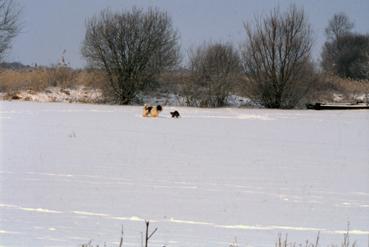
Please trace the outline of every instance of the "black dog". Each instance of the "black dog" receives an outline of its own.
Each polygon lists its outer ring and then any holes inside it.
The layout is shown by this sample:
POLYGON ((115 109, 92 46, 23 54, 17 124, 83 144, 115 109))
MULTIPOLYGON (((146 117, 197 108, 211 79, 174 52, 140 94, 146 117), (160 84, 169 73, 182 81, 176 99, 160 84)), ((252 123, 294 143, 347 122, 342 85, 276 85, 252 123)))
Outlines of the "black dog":
POLYGON ((174 112, 170 112, 170 113, 173 119, 174 118, 179 118, 180 116, 179 112, 176 110, 174 112))

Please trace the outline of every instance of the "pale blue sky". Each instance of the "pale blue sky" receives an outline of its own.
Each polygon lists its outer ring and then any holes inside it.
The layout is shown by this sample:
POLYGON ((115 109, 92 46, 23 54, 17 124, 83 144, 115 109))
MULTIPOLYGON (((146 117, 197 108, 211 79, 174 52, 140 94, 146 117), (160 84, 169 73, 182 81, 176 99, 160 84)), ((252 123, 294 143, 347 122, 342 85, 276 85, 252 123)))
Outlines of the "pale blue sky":
POLYGON ((183 54, 191 47, 210 40, 232 42, 238 45, 245 37, 243 23, 251 20, 257 15, 268 13, 273 8, 279 5, 281 9, 287 8, 290 3, 294 3, 299 7, 304 7, 314 31, 314 48, 313 53, 315 58, 319 57, 321 47, 325 39, 324 30, 329 19, 335 12, 345 12, 355 23, 355 30, 364 33, 369 33, 369 0, 363 0, 225 0, 104 0, 17 0, 23 9, 22 18, 23 32, 13 41, 13 48, 8 52, 7 61, 17 61, 27 64, 49 65, 57 63, 64 49, 67 49, 66 60, 74 67, 82 67, 86 64, 80 54, 80 48, 85 32, 85 19, 108 7, 114 10, 129 9, 133 6, 144 7, 154 6, 167 11, 172 18, 174 27, 179 31, 183 54))

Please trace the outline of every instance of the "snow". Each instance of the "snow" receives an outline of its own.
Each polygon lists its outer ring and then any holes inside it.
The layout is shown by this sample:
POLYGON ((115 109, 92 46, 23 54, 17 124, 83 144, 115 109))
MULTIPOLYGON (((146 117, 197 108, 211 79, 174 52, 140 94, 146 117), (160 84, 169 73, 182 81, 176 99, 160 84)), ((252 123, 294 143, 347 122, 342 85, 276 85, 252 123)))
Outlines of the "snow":
MULTIPOLYGON (((91 103, 102 102, 103 100, 102 91, 99 89, 95 89, 87 87, 81 86, 77 86, 79 87, 71 88, 49 87, 42 91, 24 90, 20 90, 15 93, 10 93, 11 96, 16 96, 19 100, 24 101, 47 102, 62 102, 69 103, 76 102, 91 103)), ((9 98, 9 95, 6 93, 0 93, 0 100, 9 98)))
POLYGON ((0 246, 79 246, 90 241, 101 246, 118 246, 122 224, 124 228, 124 246, 140 246, 145 219, 149 219, 151 229, 159 228, 150 241, 150 246, 228 246, 236 241, 239 246, 273 246, 279 233, 288 233, 290 241, 302 243, 307 239, 314 241, 319 230, 321 246, 340 243, 346 230, 346 223, 350 222, 351 241, 356 240, 359 246, 366 246, 369 232, 369 111, 294 111, 222 108, 218 109, 204 109, 180 107, 166 107, 158 119, 143 118, 141 106, 121 106, 3 101, 0 105, 0 246), (175 109, 181 113, 181 119, 170 119, 169 112, 175 109))

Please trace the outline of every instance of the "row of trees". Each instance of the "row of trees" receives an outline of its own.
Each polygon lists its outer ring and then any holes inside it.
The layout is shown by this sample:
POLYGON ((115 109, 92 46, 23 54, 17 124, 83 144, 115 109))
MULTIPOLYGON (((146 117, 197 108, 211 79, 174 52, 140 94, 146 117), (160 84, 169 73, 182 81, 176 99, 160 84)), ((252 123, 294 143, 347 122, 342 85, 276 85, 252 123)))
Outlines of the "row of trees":
MULTIPOLYGON (((223 105, 232 88, 232 84, 243 77, 247 81, 249 97, 266 107, 277 108, 290 108, 295 106, 306 91, 310 81, 313 68, 311 60, 311 49, 312 45, 311 30, 303 11, 292 5, 287 12, 282 12, 277 9, 273 10, 270 15, 257 21, 253 27, 249 24, 245 26, 247 40, 240 51, 234 48, 231 44, 217 43, 206 44, 190 52, 188 68, 191 78, 184 91, 188 95, 188 99, 201 105, 215 107, 223 105)), ((113 92, 118 103, 127 104, 135 97, 138 92, 148 86, 163 71, 174 68, 178 64, 179 56, 178 36, 172 25, 172 21, 166 13, 155 9, 143 10, 135 8, 128 12, 114 13, 106 9, 87 21, 87 29, 85 38, 82 48, 82 53, 91 66, 105 70, 113 92)))
MULTIPOLYGON (((293 5, 283 13, 277 7, 266 16, 256 19, 254 23, 246 23, 245 28, 247 39, 239 50, 230 44, 218 42, 205 44, 190 52, 187 67, 189 78, 182 91, 190 105, 216 107, 224 105, 234 85, 242 82, 247 96, 263 106, 271 108, 294 108, 307 92, 315 78, 316 70, 311 58, 312 40, 312 30, 303 10, 293 5)), ((162 72, 176 68, 180 58, 179 54, 178 35, 167 13, 156 9, 145 11, 134 8, 130 11, 117 13, 106 10, 88 20, 86 34, 82 49, 82 53, 91 66, 105 71, 117 103, 128 104, 138 92, 150 86, 162 72)), ((361 79, 368 78, 369 44, 367 35, 356 34, 351 32, 353 25, 345 14, 337 14, 331 20, 326 31, 328 37, 322 51, 322 69, 341 76, 361 79)))
POLYGON ((205 45, 191 53, 189 66, 192 77, 190 85, 191 90, 187 94, 193 97, 192 102, 200 99, 200 105, 217 107, 224 105, 231 90, 238 80, 246 87, 245 93, 256 102, 270 108, 293 108, 306 92, 313 78, 314 70, 310 55, 312 46, 311 29, 302 10, 292 6, 287 12, 282 13, 277 9, 273 10, 267 18, 257 20, 255 26, 246 25, 247 42, 242 46, 240 53, 232 45, 218 43, 205 45))
MULTIPOLYGON (((292 5, 284 12, 276 8, 267 15, 256 18, 254 22, 245 24, 246 39, 238 50, 231 44, 222 42, 206 43, 190 52, 185 71, 189 75, 181 90, 188 100, 188 104, 201 106, 216 107, 224 105, 228 96, 236 86, 243 88, 244 94, 256 102, 268 108, 294 108, 309 90, 316 77, 316 68, 313 63, 311 55, 312 45, 312 29, 303 10, 292 5)), ((116 12, 104 10, 86 21, 86 32, 81 51, 90 67, 104 72, 109 84, 109 92, 118 104, 128 104, 142 91, 155 85, 163 72, 177 70, 180 59, 179 35, 173 26, 172 21, 166 12, 156 9, 143 10, 134 7, 131 11, 116 12)), ((345 14, 336 14, 330 21, 326 30, 327 40, 323 47, 321 67, 327 72, 341 76, 357 79, 369 79, 369 36, 352 32, 353 24, 345 14)), ((19 11, 12 0, 0 0, 0 58, 10 46, 12 40, 19 31, 19 11)))

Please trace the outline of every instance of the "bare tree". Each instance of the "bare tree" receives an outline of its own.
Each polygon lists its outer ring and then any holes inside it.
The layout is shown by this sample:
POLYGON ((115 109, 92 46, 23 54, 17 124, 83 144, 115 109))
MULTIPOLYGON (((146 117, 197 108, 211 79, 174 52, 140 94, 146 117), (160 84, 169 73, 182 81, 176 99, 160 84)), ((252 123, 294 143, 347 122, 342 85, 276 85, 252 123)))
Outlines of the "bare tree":
POLYGON ((13 0, 0 0, 0 62, 3 58, 5 53, 11 46, 11 42, 15 36, 19 33, 20 27, 19 22, 20 10, 16 4, 13 0))
POLYGON ((230 93, 233 85, 238 78, 241 71, 240 62, 240 58, 238 53, 231 44, 213 43, 215 44, 206 44, 192 51, 190 55, 189 67, 191 75, 191 82, 187 88, 188 90, 186 94, 189 101, 192 99, 201 106, 214 107, 224 106, 226 104, 226 100, 230 93))
POLYGON ((326 27, 327 40, 323 47, 321 55, 322 60, 321 65, 325 71, 339 76, 344 78, 361 79, 369 79, 369 35, 355 33, 351 32, 354 25, 345 14, 341 13, 339 14, 335 14, 329 22, 327 29, 326 27))
POLYGON ((344 13, 342 11, 341 13, 337 13, 330 19, 327 27, 325 30, 328 39, 333 40, 337 40, 338 38, 351 32, 352 28, 354 27, 354 23, 350 21, 349 17, 344 13))
POLYGON ((343 78, 362 79, 369 79, 369 35, 350 33, 340 37, 336 40, 328 41, 324 44, 321 57, 323 58, 321 63, 322 67, 326 72, 330 72, 343 78))
POLYGON ((249 23, 245 25, 246 32, 248 40, 243 48, 242 57, 244 71, 247 78, 246 82, 248 87, 247 93, 250 98, 264 106, 270 108, 294 108, 306 93, 311 81, 311 75, 313 72, 313 67, 311 62, 312 32, 309 24, 303 10, 293 5, 285 13, 281 13, 278 8, 274 9, 267 17, 257 19, 253 29, 249 23))
POLYGON ((130 11, 126 12, 114 13, 109 10, 103 10, 100 14, 90 18, 87 22, 87 28, 85 38, 82 47, 82 54, 87 60, 92 67, 102 69, 106 72, 107 78, 115 100, 121 104, 129 104, 139 91, 145 88, 151 82, 156 80, 158 75, 163 71, 171 68, 177 64, 179 57, 178 35, 172 26, 172 22, 167 13, 156 9, 148 9, 146 12, 141 9, 134 8, 130 11))

